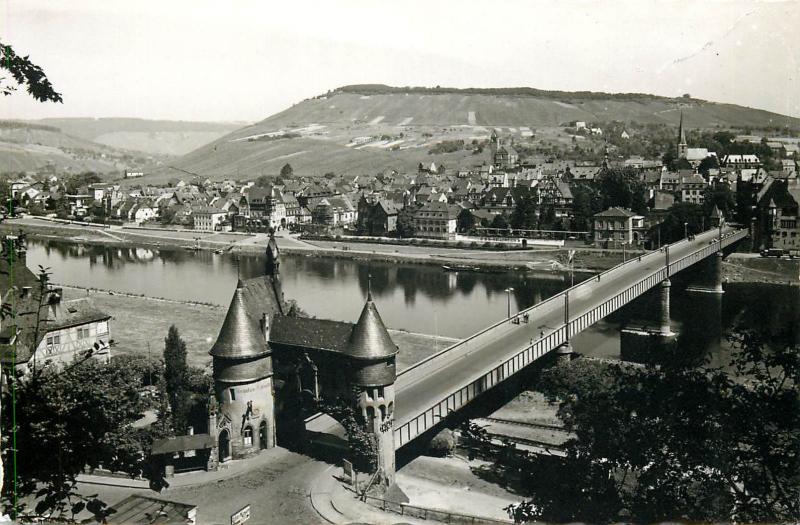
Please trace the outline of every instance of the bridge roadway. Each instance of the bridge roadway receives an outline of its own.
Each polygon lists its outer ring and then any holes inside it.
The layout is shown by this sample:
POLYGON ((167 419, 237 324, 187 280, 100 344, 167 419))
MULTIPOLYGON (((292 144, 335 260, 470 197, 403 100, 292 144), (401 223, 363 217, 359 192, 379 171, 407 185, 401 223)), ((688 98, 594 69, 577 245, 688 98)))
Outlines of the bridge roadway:
POLYGON ((666 247, 632 259, 600 274, 600 279, 593 277, 521 312, 529 314, 529 322, 516 325, 505 319, 397 374, 394 433, 395 448, 400 448, 433 426, 451 410, 458 410, 480 394, 565 342, 568 330, 571 337, 660 283, 666 278, 738 241, 747 235, 747 231, 725 227, 723 231, 721 244, 717 239, 720 232, 716 229, 699 234, 691 241, 683 240, 666 247), (565 297, 569 295, 569 324, 565 323, 565 297), (665 267, 668 253, 670 268, 665 267))

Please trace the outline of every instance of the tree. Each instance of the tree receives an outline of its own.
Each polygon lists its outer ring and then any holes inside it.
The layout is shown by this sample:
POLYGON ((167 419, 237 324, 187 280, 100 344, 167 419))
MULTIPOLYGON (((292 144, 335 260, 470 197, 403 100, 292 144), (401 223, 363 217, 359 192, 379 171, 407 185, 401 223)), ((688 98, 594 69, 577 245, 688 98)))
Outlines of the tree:
MULTIPOLYGON (((21 85, 26 86, 27 92, 35 99, 40 102, 63 102, 60 93, 56 92, 41 68, 30 61, 28 56, 20 57, 16 54, 10 45, 6 45, 0 42, 0 67, 10 72, 16 85, 9 84, 4 77, 0 79, 0 90, 5 97, 11 94, 21 85)), ((0 454, 0 493, 4 494, 8 487, 4 482, 6 475, 4 468, 5 458, 0 454)), ((10 188, 4 179, 2 191, 4 205, 10 194, 10 188)), ((0 392, 0 411, 8 396, 0 392)), ((4 384, 6 372, 0 369, 0 384, 4 384)), ((9 202, 12 214, 15 203, 9 202)), ((4 437, 0 431, 0 443, 4 437)), ((0 412, 0 417, 7 413, 0 412)))
MULTIPOLYGON (((781 334, 769 336, 755 331, 738 329, 730 338, 732 358, 727 368, 697 368, 668 356, 661 366, 636 367, 579 360, 544 372, 540 386, 551 399, 560 401, 559 415, 575 437, 566 443, 566 458, 521 455, 524 464, 522 485, 531 497, 525 504, 508 508, 511 515, 520 520, 611 522, 615 521, 650 522, 667 520, 773 522, 796 521, 800 516, 800 406, 800 345, 781 334)), ((676 357, 681 355, 680 346, 674 350, 676 357)))
POLYGON ((508 220, 505 213, 501 213, 494 216, 491 223, 491 228, 503 230, 507 230, 509 226, 508 220))
POLYGON ((397 219, 396 228, 397 235, 402 238, 414 237, 414 231, 413 216, 415 209, 411 206, 406 206, 401 210, 399 211, 397 219))
POLYGON ((601 200, 598 193, 589 186, 582 184, 577 184, 572 187, 573 199, 573 222, 572 229, 579 231, 591 231, 593 215, 601 211, 601 200))
POLYGON ((293 170, 292 166, 288 163, 281 168, 280 173, 280 177, 284 179, 289 178, 291 178, 293 174, 293 170))
POLYGON ((374 434, 367 431, 366 424, 359 411, 354 410, 351 400, 358 398, 359 392, 355 389, 350 394, 350 400, 340 397, 332 401, 322 404, 321 409, 335 419, 344 427, 347 438, 350 459, 357 471, 370 473, 374 473, 377 468, 377 444, 374 434))
POLYGON ((646 210, 645 193, 645 187, 641 180, 633 170, 629 169, 622 170, 612 169, 604 172, 600 178, 599 182, 598 189, 602 202, 602 209, 606 209, 610 207, 620 207, 630 209, 638 213, 644 213, 646 210))
POLYGON ((514 211, 511 214, 509 222, 510 226, 515 229, 527 229, 529 230, 536 229, 537 221, 537 205, 536 200, 532 195, 528 194, 518 198, 514 211))
POLYGON ((457 218, 457 227, 460 232, 467 233, 471 231, 475 226, 476 221, 474 216, 471 210, 465 208, 461 210, 457 218))
MULTIPOLYGON (((733 192, 727 184, 718 184, 714 186, 709 186, 704 192, 703 213, 706 218, 710 217, 715 205, 722 213, 729 221, 733 218, 736 207, 736 197, 733 192)), ((710 225, 707 220, 706 226, 710 225)))
POLYGON ((707 178, 709 175, 709 169, 718 169, 719 165, 718 161, 716 157, 711 155, 703 159, 702 159, 698 166, 698 172, 705 176, 707 178))
POLYGON ((656 238, 658 234, 655 230, 660 229, 662 243, 671 243, 683 239, 687 233, 696 233, 701 231, 704 221, 704 214, 703 207, 697 204, 682 202, 676 202, 667 212, 664 221, 660 224, 653 227, 654 231, 649 234, 650 238, 656 238))
POLYGON ((39 102, 54 102, 63 103, 62 95, 55 91, 52 85, 41 68, 30 61, 28 56, 21 57, 17 55, 11 46, 0 43, 0 49, 2 53, 0 67, 11 73, 15 85, 9 84, 6 78, 0 78, 0 90, 6 97, 17 90, 18 86, 25 86, 28 93, 39 102))
POLYGON ((15 375, 8 378, 16 397, 13 408, 11 396, 3 396, 2 426, 16 429, 13 442, 6 437, 1 450, 5 463, 15 462, 15 468, 6 470, 2 496, 5 511, 15 518, 31 511, 20 501, 37 499, 33 514, 50 518, 71 516, 86 508, 101 517, 106 505, 95 498, 81 496, 75 490, 76 478, 87 467, 91 469, 100 467, 132 476, 141 475, 146 469, 141 453, 141 439, 131 424, 142 417, 144 405, 137 391, 141 383, 136 371, 112 362, 106 365, 91 358, 74 363, 61 371, 51 365, 33 369, 31 378, 15 375))
POLYGON ((182 433, 186 431, 191 403, 190 404, 189 372, 186 360, 186 344, 180 337, 178 330, 175 325, 171 325, 165 339, 164 358, 165 367, 164 371, 165 387, 171 409, 173 430, 177 433, 182 433))

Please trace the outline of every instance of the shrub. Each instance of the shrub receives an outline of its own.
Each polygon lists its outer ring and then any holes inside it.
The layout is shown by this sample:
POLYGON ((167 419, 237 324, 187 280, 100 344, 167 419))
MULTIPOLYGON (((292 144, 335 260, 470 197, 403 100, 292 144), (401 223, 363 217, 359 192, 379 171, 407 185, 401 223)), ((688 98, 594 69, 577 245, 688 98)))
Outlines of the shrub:
POLYGON ((449 429, 444 429, 433 437, 429 445, 428 450, 431 456, 438 457, 451 456, 455 448, 456 442, 453 431, 449 429))

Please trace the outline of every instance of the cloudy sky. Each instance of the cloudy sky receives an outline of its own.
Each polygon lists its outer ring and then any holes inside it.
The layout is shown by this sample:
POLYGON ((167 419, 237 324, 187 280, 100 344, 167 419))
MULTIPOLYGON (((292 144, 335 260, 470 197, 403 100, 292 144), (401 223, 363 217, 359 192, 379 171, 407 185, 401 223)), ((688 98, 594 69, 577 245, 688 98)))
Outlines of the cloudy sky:
POLYGON ((1 0, 0 33, 2 40, 41 65, 64 98, 64 105, 34 103, 21 93, 0 99, 0 118, 85 117, 132 117, 187 120, 258 121, 308 97, 342 85, 358 83, 468 87, 530 86, 543 89, 642 92, 671 96, 689 93, 696 97, 766 109, 800 117, 800 0, 777 1, 673 0, 518 0, 284 0, 279 2, 248 0, 1 0))

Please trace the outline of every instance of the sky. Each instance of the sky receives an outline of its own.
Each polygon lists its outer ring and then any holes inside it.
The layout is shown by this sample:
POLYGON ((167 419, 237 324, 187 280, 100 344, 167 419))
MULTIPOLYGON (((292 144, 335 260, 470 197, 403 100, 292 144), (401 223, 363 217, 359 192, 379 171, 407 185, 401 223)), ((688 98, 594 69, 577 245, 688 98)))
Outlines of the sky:
POLYGON ((377 83, 402 86, 499 87, 529 86, 541 89, 640 92, 676 97, 687 92, 697 98, 743 105, 800 117, 800 0, 616 0, 314 0, 268 1, 244 0, 0 0, 0 39, 42 67, 64 99, 64 104, 37 103, 22 92, 0 99, 0 118, 31 119, 50 117, 131 117, 174 120, 256 122, 308 98, 346 84, 377 83))

